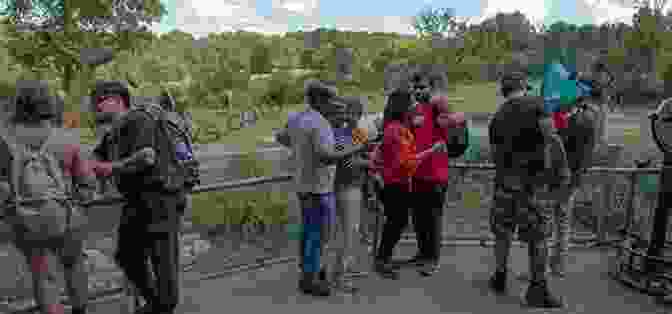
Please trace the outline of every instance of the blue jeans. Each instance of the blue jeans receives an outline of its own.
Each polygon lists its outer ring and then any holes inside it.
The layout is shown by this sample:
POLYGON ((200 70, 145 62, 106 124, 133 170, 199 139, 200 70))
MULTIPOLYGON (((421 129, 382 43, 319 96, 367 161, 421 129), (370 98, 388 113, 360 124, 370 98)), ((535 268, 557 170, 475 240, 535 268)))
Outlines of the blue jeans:
POLYGON ((314 273, 320 271, 321 258, 325 244, 331 237, 335 222, 335 195, 332 193, 319 194, 307 193, 301 193, 298 195, 301 203, 302 213, 302 221, 303 227, 301 245, 302 271, 306 273, 314 273))

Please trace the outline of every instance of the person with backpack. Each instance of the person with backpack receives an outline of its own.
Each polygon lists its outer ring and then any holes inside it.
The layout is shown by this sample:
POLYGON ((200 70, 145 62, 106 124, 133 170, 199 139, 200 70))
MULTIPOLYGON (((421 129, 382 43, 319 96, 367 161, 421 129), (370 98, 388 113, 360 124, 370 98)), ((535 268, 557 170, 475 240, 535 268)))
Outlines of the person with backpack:
POLYGON ((417 103, 417 110, 422 113, 424 122, 414 130, 417 151, 423 151, 429 149, 435 144, 442 142, 451 147, 445 152, 434 152, 429 155, 426 160, 418 166, 413 178, 413 193, 416 200, 412 212, 412 218, 413 226, 416 231, 418 244, 418 252, 408 263, 420 266, 419 273, 425 276, 430 276, 439 270, 441 252, 440 254, 443 225, 442 221, 444 201, 449 178, 448 173, 449 159, 461 156, 466 151, 466 146, 460 145, 455 146, 452 142, 453 137, 448 137, 448 129, 438 125, 446 122, 448 126, 455 117, 452 112, 440 112, 447 104, 447 98, 443 97, 431 98, 445 88, 445 75, 437 71, 421 69, 411 77, 412 88, 414 99, 417 103), (440 114, 444 115, 439 119, 440 114))
POLYGON ((507 289, 508 259, 513 235, 517 228, 519 238, 528 244, 530 271, 530 284, 524 296, 525 301, 530 307, 549 308, 558 308, 564 305, 560 299, 550 293, 546 277, 547 255, 547 240, 550 233, 551 212, 549 208, 539 198, 548 186, 567 186, 570 180, 567 169, 555 169, 547 171, 549 151, 559 149, 561 154, 565 152, 562 145, 558 146, 559 138, 555 132, 551 115, 544 107, 543 98, 525 95, 528 89, 527 76, 524 72, 511 72, 504 75, 501 80, 501 91, 507 100, 498 108, 489 124, 489 138, 495 166, 495 192, 491 214, 491 229, 495 237, 494 253, 496 268, 489 282, 490 288, 498 294, 505 293, 507 289))
POLYGON ((566 152, 566 163, 571 176, 571 180, 566 192, 557 201, 553 206, 554 227, 553 231, 554 245, 550 246, 549 264, 551 273, 564 278, 568 255, 568 250, 570 241, 574 202, 575 197, 582 184, 582 179, 592 162, 594 153, 599 145, 605 113, 601 108, 603 98, 603 90, 600 85, 594 85, 582 93, 570 110, 568 110, 566 127, 558 128, 558 132, 566 152))
POLYGON ((119 116, 94 150, 94 154, 99 160, 110 161, 117 166, 98 170, 112 175, 117 189, 126 199, 118 229, 117 249, 115 259, 129 280, 145 300, 145 305, 138 309, 135 313, 173 313, 179 301, 179 233, 189 190, 198 184, 198 163, 194 157, 190 135, 184 121, 177 119, 158 104, 132 105, 128 87, 120 81, 104 81, 96 83, 94 102, 99 111, 116 112, 119 116))
POLYGON ((88 291, 88 275, 85 267, 84 243, 87 237, 87 218, 77 206, 76 202, 92 200, 95 190, 95 179, 91 170, 79 152, 79 137, 67 136, 67 132, 57 127, 62 124, 63 100, 49 95, 48 83, 41 81, 17 81, 14 109, 0 130, 0 199, 4 204, 4 217, 14 234, 14 246, 26 257, 31 272, 34 297, 42 314, 64 314, 65 308, 60 302, 60 290, 56 282, 53 266, 48 264, 48 255, 54 255, 63 267, 67 291, 74 314, 87 313, 88 291))

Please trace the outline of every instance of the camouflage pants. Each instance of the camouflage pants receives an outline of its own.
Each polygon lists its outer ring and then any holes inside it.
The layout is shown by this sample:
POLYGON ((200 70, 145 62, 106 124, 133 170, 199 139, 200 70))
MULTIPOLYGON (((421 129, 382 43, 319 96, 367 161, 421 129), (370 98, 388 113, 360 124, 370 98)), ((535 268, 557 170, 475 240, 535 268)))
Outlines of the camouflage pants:
POLYGON ((530 242, 545 241, 551 235, 552 212, 549 207, 547 202, 538 199, 533 187, 505 187, 501 185, 496 185, 490 219, 491 230, 495 236, 502 235, 510 235, 518 231, 518 236, 521 241, 530 242))
POLYGON ((558 264, 559 263, 564 266, 566 257, 568 256, 569 244, 572 232, 571 227, 572 223, 571 219, 573 215, 574 200, 578 189, 575 188, 566 200, 562 200, 558 203, 551 205, 553 222, 552 235, 548 240, 549 254, 552 263, 558 264))

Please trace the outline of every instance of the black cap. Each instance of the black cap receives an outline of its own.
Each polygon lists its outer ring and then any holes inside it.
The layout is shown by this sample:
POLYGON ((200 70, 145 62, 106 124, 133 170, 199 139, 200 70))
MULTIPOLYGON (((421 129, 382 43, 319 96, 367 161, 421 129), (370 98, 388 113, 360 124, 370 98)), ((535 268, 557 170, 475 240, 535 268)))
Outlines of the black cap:
POLYGON ((335 85, 330 83, 315 79, 311 79, 305 82, 305 94, 308 99, 311 103, 318 99, 325 99, 330 101, 334 99, 337 95, 338 91, 335 85))
POLYGON ((53 119, 59 115, 56 99, 49 95, 49 88, 47 82, 34 80, 26 81, 17 81, 16 88, 16 95, 14 113, 12 118, 16 121, 36 121, 53 119))
POLYGON ((118 94, 123 96, 126 95, 130 95, 129 89, 126 83, 122 81, 114 80, 103 80, 99 81, 96 81, 94 89, 94 94, 97 96, 108 94, 118 94))
POLYGON ((96 101, 98 97, 108 95, 118 95, 122 97, 125 101, 127 106, 130 106, 131 94, 127 83, 123 81, 115 80, 100 80, 95 82, 94 88, 91 94, 92 100, 91 104, 93 112, 97 112, 96 101))
POLYGON ((528 78, 527 73, 520 71, 515 71, 513 72, 509 72, 503 75, 500 82, 502 88, 506 88, 520 90, 531 90, 532 88, 527 81, 528 78))

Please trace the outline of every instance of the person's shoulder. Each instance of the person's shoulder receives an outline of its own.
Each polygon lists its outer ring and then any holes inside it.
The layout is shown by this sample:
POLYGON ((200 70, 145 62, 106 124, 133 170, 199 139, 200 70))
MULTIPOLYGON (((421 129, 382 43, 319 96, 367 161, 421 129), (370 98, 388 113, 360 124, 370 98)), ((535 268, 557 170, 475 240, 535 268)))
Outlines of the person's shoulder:
POLYGON ((384 135, 389 136, 399 136, 403 131, 405 129, 402 125, 402 124, 397 121, 391 121, 386 124, 384 131, 384 135))
POLYGON ((122 119, 129 122, 135 122, 142 121, 155 120, 154 116, 152 115, 151 111, 144 108, 138 108, 130 110, 123 116, 123 118, 122 119))

